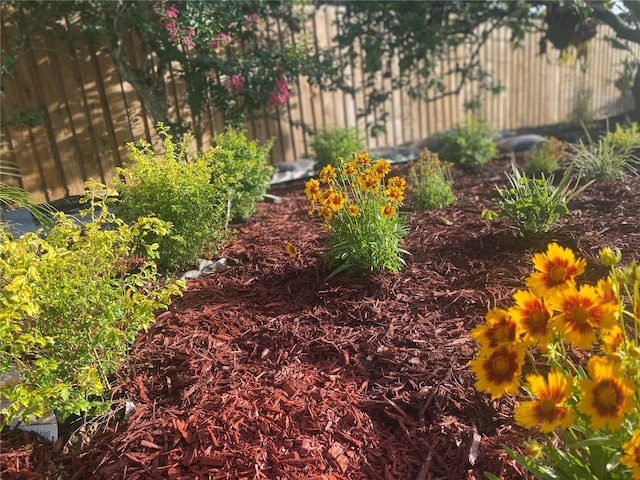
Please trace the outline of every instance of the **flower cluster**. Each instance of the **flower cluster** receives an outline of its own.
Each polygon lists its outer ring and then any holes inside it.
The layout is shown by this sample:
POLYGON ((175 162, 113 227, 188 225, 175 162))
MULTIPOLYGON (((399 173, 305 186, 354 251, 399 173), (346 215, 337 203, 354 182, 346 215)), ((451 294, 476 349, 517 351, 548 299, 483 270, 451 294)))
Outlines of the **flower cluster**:
POLYGON ((212 38, 209 42, 209 46, 212 52, 217 54, 221 52, 230 42, 230 38, 225 32, 220 32, 216 37, 212 38))
POLYGON ((232 97, 236 97, 244 93, 244 77, 238 74, 234 74, 227 78, 224 83, 229 93, 232 97))
POLYGON ((390 161, 384 160, 373 161, 367 152, 354 154, 351 162, 345 162, 339 157, 336 167, 328 165, 321 170, 317 179, 313 178, 305 183, 305 193, 310 202, 309 215, 317 215, 324 219, 329 232, 329 262, 334 266, 338 266, 331 275, 350 267, 367 268, 374 270, 384 269, 396 272, 405 264, 401 255, 408 253, 401 248, 401 243, 407 232, 403 221, 399 215, 399 209, 404 199, 405 179, 397 176, 386 179, 391 169, 390 161))
POLYGON ((285 104, 288 100, 290 96, 287 79, 283 76, 280 76, 277 80, 274 89, 270 92, 268 100, 268 107, 272 108, 276 108, 281 105, 285 104))
POLYGON ((632 470, 632 479, 640 479, 640 399, 637 394, 640 383, 639 357, 640 299, 639 291, 640 277, 638 267, 633 263, 626 269, 617 270, 614 266, 621 256, 609 249, 600 250, 600 261, 611 268, 611 274, 594 285, 576 283, 576 278, 585 272, 586 261, 575 256, 572 250, 551 242, 546 252, 534 255, 532 259, 534 270, 525 281, 527 289, 515 291, 513 304, 509 309, 493 308, 486 315, 486 322, 474 328, 470 333, 481 349, 469 365, 476 377, 476 389, 490 394, 494 399, 506 394, 518 394, 522 389, 531 399, 517 403, 514 414, 515 423, 528 428, 538 428, 542 434, 557 436, 540 449, 548 455, 533 462, 510 452, 533 473, 568 469, 578 475, 570 478, 628 478, 624 472, 617 476, 610 472, 624 470, 619 463, 632 470), (605 473, 591 470, 590 464, 600 464, 596 458, 603 455, 601 466, 613 469, 605 473), (563 465, 569 458, 571 466, 563 465), (525 369, 525 381, 520 383, 525 369), (566 455, 557 454, 563 448, 566 455), (535 354, 546 360, 541 362, 535 354), (574 460, 582 457, 586 462, 574 460))
POLYGON ((173 43, 180 43, 184 46, 194 46, 195 44, 193 38, 196 33, 194 28, 181 28, 176 21, 180 15, 179 9, 171 5, 163 15, 164 28, 169 34, 169 40, 173 43))

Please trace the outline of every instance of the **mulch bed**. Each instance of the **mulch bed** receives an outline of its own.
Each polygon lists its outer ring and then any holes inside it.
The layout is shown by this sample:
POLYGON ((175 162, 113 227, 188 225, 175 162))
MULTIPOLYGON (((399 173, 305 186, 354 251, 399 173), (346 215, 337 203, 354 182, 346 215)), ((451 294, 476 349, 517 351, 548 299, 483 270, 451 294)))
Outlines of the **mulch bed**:
MULTIPOLYGON (((581 280, 594 281, 606 272, 597 263, 598 248, 617 245, 627 262, 640 253, 640 189, 635 181, 594 184, 570 204, 571 213, 561 228, 532 240, 520 239, 505 221, 491 222, 479 216, 495 194, 495 184, 503 185, 510 160, 503 159, 481 168, 473 175, 454 172, 458 205, 436 211, 412 212, 410 194, 406 204, 410 224, 408 265, 398 274, 379 273, 358 275, 348 272, 325 281, 329 272, 320 255, 323 250, 321 222, 308 216, 302 181, 271 188, 282 203, 261 204, 253 220, 237 226, 236 239, 223 251, 231 267, 208 277, 189 281, 188 290, 144 333, 140 334, 119 376, 113 396, 135 402, 136 409, 128 421, 111 421, 89 433, 76 433, 69 444, 64 436, 54 446, 26 432, 2 431, 0 473, 2 478, 99 479, 409 479, 483 479, 485 470, 503 478, 529 478, 502 450, 503 443, 519 449, 529 434, 512 423, 513 398, 494 400, 474 390, 474 379, 467 365, 478 349, 468 334, 492 306, 506 306, 531 269, 531 257, 553 240, 572 249, 590 263, 581 280), (288 258, 283 247, 290 240, 302 251, 297 259, 288 258)), ((394 166, 395 173, 406 173, 407 164, 394 166)))

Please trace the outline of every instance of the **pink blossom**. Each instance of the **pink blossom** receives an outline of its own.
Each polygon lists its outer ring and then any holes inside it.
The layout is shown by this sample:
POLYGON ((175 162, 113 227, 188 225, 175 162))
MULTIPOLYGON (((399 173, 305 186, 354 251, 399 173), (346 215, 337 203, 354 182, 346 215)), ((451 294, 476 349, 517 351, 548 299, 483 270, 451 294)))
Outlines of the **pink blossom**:
POLYGON ((221 32, 218 36, 217 38, 213 38, 209 43, 210 46, 215 53, 219 53, 222 49, 225 46, 229 44, 229 36, 226 34, 221 32))
POLYGON ((221 49, 221 47, 219 42, 217 39, 214 39, 210 40, 209 44, 211 48, 215 53, 219 53, 221 49))
POLYGON ((275 87, 269 95, 268 102, 268 107, 277 107, 286 103, 290 97, 290 93, 288 87, 288 82, 284 76, 280 76, 276 82, 275 87))
POLYGON ((230 96, 236 96, 241 95, 244 91, 244 80, 243 76, 238 74, 234 74, 226 80, 225 85, 229 92, 230 96))
POLYGON ((245 28, 250 29, 258 26, 261 25, 261 20, 258 14, 256 13, 252 13, 246 16, 245 28))
POLYGON ((183 45, 188 46, 194 46, 195 44, 191 37, 189 36, 184 36, 182 40, 183 45))
POLYGON ((167 11, 165 15, 169 18, 176 18, 178 17, 180 12, 179 11, 175 6, 171 6, 167 11))
POLYGON ((177 29, 177 25, 176 22, 172 21, 169 21, 164 24, 165 29, 168 31, 173 31, 177 29))
POLYGON ((191 28, 189 28, 187 33, 188 33, 189 36, 195 36, 195 29, 191 28))

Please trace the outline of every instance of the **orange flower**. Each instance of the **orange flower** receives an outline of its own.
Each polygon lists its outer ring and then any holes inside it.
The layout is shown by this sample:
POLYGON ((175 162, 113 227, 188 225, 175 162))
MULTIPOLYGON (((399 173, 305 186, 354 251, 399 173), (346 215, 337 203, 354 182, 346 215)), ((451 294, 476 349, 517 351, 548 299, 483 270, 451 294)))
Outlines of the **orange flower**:
POLYGON ((501 346, 493 350, 481 350, 476 358, 469 363, 470 369, 476 374, 476 389, 480 391, 484 391, 490 394, 495 399, 506 393, 516 394, 520 385, 519 378, 524 360, 524 350, 521 343, 513 347, 505 346, 501 346))
POLYGON ((380 179, 375 175, 371 173, 364 173, 358 177, 358 182, 361 188, 368 191, 377 192, 379 184, 380 179))
POLYGON ((404 193, 402 189, 397 187, 389 187, 385 192, 389 200, 397 203, 401 203, 404 199, 404 193))
POLYGON ((540 253, 533 256, 532 260, 534 267, 538 271, 531 274, 526 280, 527 286, 536 294, 542 296, 551 291, 563 289, 575 284, 575 277, 583 273, 587 262, 583 259, 576 259, 572 250, 560 246, 556 243, 549 244, 545 253, 540 253))
POLYGON ((385 204, 380 210, 381 215, 384 219, 388 219, 390 218, 396 213, 396 209, 393 205, 389 204, 385 204))
POLYGON ((327 202, 327 206, 333 210, 333 211, 337 211, 341 209, 344 205, 346 200, 344 196, 339 193, 334 193, 328 198, 327 202))
POLYGON ((321 183, 327 183, 331 180, 336 178, 336 172, 335 168, 331 165, 327 165, 320 171, 319 178, 321 183))
POLYGON ((380 160, 376 161, 372 168, 373 173, 377 176, 382 177, 386 175, 390 172, 390 162, 386 160, 380 160))
POLYGON ((355 155, 355 161, 357 165, 368 165, 371 163, 371 159, 366 151, 359 154, 355 155))
POLYGON ((305 193, 310 201, 314 201, 318 199, 321 193, 320 184, 317 179, 311 179, 305 183, 305 193))
POLYGON ((357 205, 351 204, 348 207, 348 211, 349 215, 353 217, 358 216, 359 212, 359 209, 357 205))
POLYGON ((499 308, 493 308, 486 314, 486 323, 475 327, 470 334, 483 349, 494 349, 502 345, 510 346, 515 343, 518 338, 519 329, 517 324, 509 315, 507 311, 499 308))
POLYGON ((528 290, 519 290, 513 296, 516 304, 508 310, 510 316, 518 322, 524 334, 523 341, 535 345, 546 346, 551 342, 553 335, 553 330, 550 322, 551 312, 541 297, 538 297, 528 290))
POLYGON ((394 176, 394 177, 389 178, 387 182, 388 187, 396 187, 402 189, 404 189, 406 185, 406 179, 403 178, 398 176, 394 176))

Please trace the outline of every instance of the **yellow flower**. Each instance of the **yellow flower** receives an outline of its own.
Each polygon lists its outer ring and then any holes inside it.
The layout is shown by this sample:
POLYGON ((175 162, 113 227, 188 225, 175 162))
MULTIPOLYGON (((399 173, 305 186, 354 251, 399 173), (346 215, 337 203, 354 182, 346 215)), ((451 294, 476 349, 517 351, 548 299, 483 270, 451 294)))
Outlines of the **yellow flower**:
POLYGON ((640 480, 640 430, 636 430, 633 434, 630 440, 623 444, 624 455, 619 461, 625 466, 631 470, 631 478, 634 480, 640 480))
POLYGON ((621 425, 626 413, 634 411, 634 384, 629 380, 624 378, 618 364, 609 362, 605 357, 592 357, 587 364, 589 377, 578 384, 583 396, 576 406, 577 410, 591 418, 591 424, 594 429, 601 429, 608 428, 612 430, 618 429, 621 425))
POLYGON ((318 199, 321 192, 320 187, 320 182, 316 179, 311 179, 305 183, 305 193, 310 201, 314 201, 318 199))
POLYGON ((513 345, 518 338, 519 334, 518 324, 511 318, 506 310, 497 308, 493 308, 486 314, 486 323, 475 327, 470 334, 483 349, 494 349, 501 345, 508 346, 513 345))
POLYGON ((384 219, 388 219, 392 217, 396 212, 396 207, 390 204, 385 204, 380 210, 381 215, 384 219))
POLYGON ((624 338, 622 330, 619 326, 615 325, 613 328, 605 330, 601 334, 601 339, 606 348, 607 353, 611 353, 619 351, 624 344, 624 338))
POLYGON ((344 205, 345 201, 346 201, 344 196, 339 193, 333 193, 329 198, 327 201, 327 206, 333 210, 333 211, 337 211, 341 209, 344 205))
POLYGON ((345 166, 343 170, 343 174, 346 175, 355 175, 357 172, 357 164, 354 162, 350 162, 345 165, 345 166))
POLYGON ((402 189, 397 187, 389 187, 385 192, 389 200, 398 203, 402 203, 404 199, 404 193, 402 189))
POLYGON ((576 259, 572 250, 567 248, 562 247, 556 243, 549 244, 545 253, 539 253, 533 256, 532 260, 534 267, 538 271, 531 274, 526 280, 527 286, 536 294, 542 296, 550 291, 567 288, 568 286, 575 285, 575 277, 583 273, 586 265, 586 261, 580 258, 576 259))
POLYGON ((476 358, 469 362, 470 368, 476 375, 476 389, 480 391, 484 391, 490 394, 495 399, 506 393, 517 393, 519 386, 519 378, 524 360, 524 349, 519 345, 510 347, 506 346, 500 346, 493 350, 481 350, 476 358))
POLYGON ((336 178, 336 172, 335 168, 331 165, 326 165, 320 172, 319 174, 319 178, 321 183, 329 183, 331 180, 336 178))
POLYGON ((558 292, 547 300, 549 307, 558 313, 553 319, 559 332, 563 333, 568 342, 580 348, 589 348, 596 341, 595 328, 612 328, 615 324, 614 316, 609 313, 612 307, 611 303, 603 302, 595 287, 586 284, 581 286, 579 290, 574 286, 562 291, 558 292))
POLYGON ((287 242, 285 248, 286 252, 291 258, 295 258, 299 255, 299 251, 297 247, 290 242, 287 242))
POLYGON ((379 184, 380 179, 375 175, 371 173, 364 173, 358 177, 358 182, 360 186, 363 190, 377 192, 379 184))
POLYGON ((571 398, 572 388, 572 378, 564 376, 560 371, 550 371, 546 381, 542 375, 527 375, 527 387, 538 400, 522 402, 515 407, 514 419, 517 423, 527 428, 532 428, 539 425, 541 432, 546 433, 553 431, 557 427, 568 428, 573 422, 573 413, 570 408, 561 404, 571 398))
POLYGON ((359 215, 359 209, 357 205, 351 204, 348 207, 348 212, 350 216, 355 217, 359 215))
POLYGON ((327 206, 323 206, 318 209, 318 216, 323 217, 326 222, 330 222, 333 218, 333 213, 331 209, 327 206))
POLYGON ((327 206, 329 201, 331 197, 334 193, 333 188, 329 187, 327 190, 321 191, 318 199, 321 205, 326 206, 327 206))
POLYGON ((382 177, 386 175, 390 172, 391 166, 390 162, 386 160, 379 160, 377 161, 376 161, 372 168, 373 173, 378 176, 382 177))
POLYGON ((358 165, 368 165, 371 163, 371 159, 366 151, 356 155, 354 154, 355 158, 354 162, 358 165))
POLYGON ((398 176, 394 176, 394 177, 389 178, 387 182, 388 187, 392 188, 394 187, 402 189, 404 189, 406 185, 406 179, 403 178, 398 176))
POLYGON ((553 334, 552 324, 550 324, 551 312, 542 298, 535 295, 529 290, 519 290, 513 296, 516 304, 508 310, 510 316, 518 322, 524 333, 523 341, 533 344, 544 346, 549 344, 552 340, 553 334))

